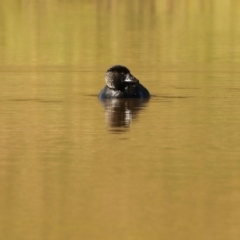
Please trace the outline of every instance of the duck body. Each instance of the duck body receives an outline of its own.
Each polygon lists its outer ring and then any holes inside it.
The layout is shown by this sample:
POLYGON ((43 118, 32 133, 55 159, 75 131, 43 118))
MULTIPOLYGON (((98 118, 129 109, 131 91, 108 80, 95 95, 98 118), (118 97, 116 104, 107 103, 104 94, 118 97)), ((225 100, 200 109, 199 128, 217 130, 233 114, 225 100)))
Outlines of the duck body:
POLYGON ((138 83, 137 83, 133 85, 126 86, 126 88, 122 90, 118 90, 110 88, 106 85, 101 91, 99 94, 99 98, 102 99, 108 98, 106 99, 113 98, 150 98, 150 95, 148 91, 142 84, 138 83))
POLYGON ((150 94, 148 90, 141 84, 140 84, 139 80, 134 77, 126 67, 119 65, 115 65, 107 70, 105 77, 106 86, 100 91, 99 96, 98 94, 99 99, 120 98, 150 98, 150 94))

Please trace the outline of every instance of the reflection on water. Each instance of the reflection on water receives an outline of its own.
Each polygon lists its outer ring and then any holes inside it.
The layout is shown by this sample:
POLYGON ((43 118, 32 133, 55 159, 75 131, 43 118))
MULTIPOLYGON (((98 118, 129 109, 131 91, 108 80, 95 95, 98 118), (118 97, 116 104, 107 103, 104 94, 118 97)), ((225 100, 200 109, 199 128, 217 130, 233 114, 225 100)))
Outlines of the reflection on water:
POLYGON ((150 100, 146 99, 103 99, 99 101, 101 101, 105 109, 105 117, 107 125, 112 128, 111 130, 115 132, 119 132, 126 131, 131 125, 133 121, 137 118, 139 111, 143 110, 146 106, 146 103, 150 100))
POLYGON ((239 66, 240 62, 240 1, 197 0, 132 0, 91 0, 73 1, 45 0, 37 1, 1 0, 0 15, 0 225, 0 239, 7 240, 97 240, 147 240, 193 239, 198 240, 240 240, 239 215, 240 192, 240 80, 239 66), (102 88, 105 70, 116 63, 128 66, 154 96, 150 101, 112 100, 99 103, 97 95, 102 88))

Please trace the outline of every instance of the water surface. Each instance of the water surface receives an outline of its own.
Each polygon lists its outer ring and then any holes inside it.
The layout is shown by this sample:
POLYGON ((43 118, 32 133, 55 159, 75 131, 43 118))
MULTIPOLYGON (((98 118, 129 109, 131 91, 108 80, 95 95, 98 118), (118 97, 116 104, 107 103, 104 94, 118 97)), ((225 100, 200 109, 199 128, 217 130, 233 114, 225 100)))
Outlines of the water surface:
POLYGON ((147 1, 140 0, 115 2, 111 1, 55 1, 4 1, 0 12, 0 84, 1 88, 0 99, 0 238, 5 240, 80 239, 205 239, 218 240, 239 239, 240 165, 239 159, 240 153, 240 81, 240 24, 239 20, 240 8, 238 1, 147 1), (104 71, 113 64, 125 64, 131 71, 152 94, 150 101, 136 101, 116 100, 100 102, 96 96, 104 85, 104 71))

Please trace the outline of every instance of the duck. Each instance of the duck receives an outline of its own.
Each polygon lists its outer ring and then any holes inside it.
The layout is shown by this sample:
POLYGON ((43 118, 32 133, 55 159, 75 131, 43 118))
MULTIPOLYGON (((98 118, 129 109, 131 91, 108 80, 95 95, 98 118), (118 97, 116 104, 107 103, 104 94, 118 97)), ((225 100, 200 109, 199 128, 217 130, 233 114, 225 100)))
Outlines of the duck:
POLYGON ((99 99, 123 98, 138 98, 143 99, 150 98, 150 94, 148 90, 142 85, 138 79, 133 76, 128 68, 124 66, 120 65, 114 65, 107 70, 105 76, 105 80, 106 84, 105 86, 100 92, 98 96, 99 99))

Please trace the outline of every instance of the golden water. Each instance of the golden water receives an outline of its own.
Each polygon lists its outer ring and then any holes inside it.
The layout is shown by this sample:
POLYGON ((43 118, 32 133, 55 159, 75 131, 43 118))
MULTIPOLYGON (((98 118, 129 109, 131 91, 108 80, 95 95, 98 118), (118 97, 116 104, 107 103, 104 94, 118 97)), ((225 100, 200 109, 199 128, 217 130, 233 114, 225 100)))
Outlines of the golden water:
POLYGON ((105 239, 132 239, 164 239, 227 240, 240 238, 240 77, 240 4, 238 0, 220 1, 155 0, 115 1, 16 1, 2 0, 0 11, 0 207, 0 239, 8 240, 105 239), (152 98, 147 102, 131 101, 119 101, 101 102, 96 98, 104 83, 104 71, 113 64, 125 64, 131 71, 152 94, 152 98))

